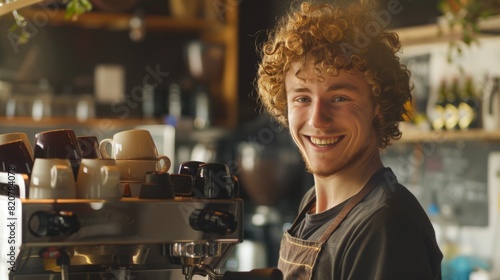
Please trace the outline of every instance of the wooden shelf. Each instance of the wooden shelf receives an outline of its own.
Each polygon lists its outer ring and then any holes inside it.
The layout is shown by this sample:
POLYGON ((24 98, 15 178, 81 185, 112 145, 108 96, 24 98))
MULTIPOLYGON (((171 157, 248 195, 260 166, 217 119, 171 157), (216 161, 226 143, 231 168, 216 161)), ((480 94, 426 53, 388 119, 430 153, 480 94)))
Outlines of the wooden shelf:
MULTIPOLYGON (((445 18, 441 17, 436 24, 432 24, 408 27, 394 29, 392 30, 398 34, 403 45, 404 46, 423 44, 448 42, 451 40, 460 40, 462 35, 460 30, 456 29, 450 29, 447 25, 445 18)), ((500 32, 500 15, 495 15, 479 21, 479 27, 481 31, 480 37, 497 36, 500 32)))
POLYGON ((11 13, 16 10, 41 2, 43 0, 17 0, 15 1, 2 1, 2 3, 0 3, 0 17, 5 15, 6 14, 11 13))
POLYGON ((414 129, 404 129, 403 132, 402 138, 393 144, 404 143, 409 143, 430 142, 437 143, 457 141, 486 141, 491 142, 500 141, 500 131, 487 131, 480 129, 473 129, 465 131, 425 131, 414 129))
POLYGON ((116 118, 94 118, 83 121, 79 121, 75 118, 65 117, 56 117, 44 118, 39 121, 34 120, 30 117, 2 117, 0 119, 3 127, 17 127, 21 128, 34 127, 38 127, 42 126, 47 127, 54 126, 61 127, 68 126, 72 127, 74 126, 116 128, 143 125, 148 125, 161 124, 163 123, 161 119, 147 118, 122 119, 116 118))
MULTIPOLYGON (((130 13, 116 13, 90 12, 80 15, 76 20, 66 19, 63 10, 57 11, 51 11, 50 14, 42 10, 31 8, 27 8, 20 11, 19 13, 27 18, 31 19, 43 17, 48 19, 50 24, 56 26, 66 26, 71 25, 86 28, 116 30, 126 30, 130 29, 129 22, 134 15, 130 13)), ((200 18, 178 18, 160 15, 146 15, 144 18, 145 29, 149 31, 176 31, 201 32, 224 27, 223 23, 213 20, 208 20, 200 18)))

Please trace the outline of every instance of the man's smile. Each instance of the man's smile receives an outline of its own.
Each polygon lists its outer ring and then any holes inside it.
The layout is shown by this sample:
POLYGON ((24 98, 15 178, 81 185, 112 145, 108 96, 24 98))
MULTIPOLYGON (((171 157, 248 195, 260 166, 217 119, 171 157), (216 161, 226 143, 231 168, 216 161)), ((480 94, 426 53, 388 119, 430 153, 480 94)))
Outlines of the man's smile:
POLYGON ((317 146, 321 147, 325 147, 331 145, 332 145, 339 141, 341 137, 329 138, 319 138, 310 136, 309 138, 311 142, 312 143, 317 146))

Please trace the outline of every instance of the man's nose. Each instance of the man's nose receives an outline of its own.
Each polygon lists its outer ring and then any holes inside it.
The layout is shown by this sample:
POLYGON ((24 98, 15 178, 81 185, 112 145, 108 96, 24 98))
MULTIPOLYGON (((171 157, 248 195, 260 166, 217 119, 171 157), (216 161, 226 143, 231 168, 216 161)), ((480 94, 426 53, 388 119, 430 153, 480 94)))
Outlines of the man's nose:
POLYGON ((309 124, 310 126, 319 128, 324 127, 331 125, 332 119, 333 121, 333 113, 329 107, 328 104, 323 101, 319 100, 315 101, 314 101, 311 108, 311 112, 309 118, 309 124))

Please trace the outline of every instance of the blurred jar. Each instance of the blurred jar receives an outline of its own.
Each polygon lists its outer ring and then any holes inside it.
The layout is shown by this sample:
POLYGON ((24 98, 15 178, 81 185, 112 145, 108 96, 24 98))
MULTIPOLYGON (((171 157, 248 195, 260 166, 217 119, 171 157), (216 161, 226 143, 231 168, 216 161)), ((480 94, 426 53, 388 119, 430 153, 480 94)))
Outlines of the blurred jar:
POLYGON ((254 141, 242 141, 237 144, 237 153, 236 157, 239 169, 238 175, 241 185, 245 192, 256 205, 275 205, 279 202, 289 199, 298 192, 302 187, 302 182, 304 174, 304 165, 299 154, 288 133, 279 129, 273 121, 264 118, 247 126, 248 130, 243 135, 248 135, 247 139, 254 139, 254 141))
POLYGON ((90 119, 95 118, 95 99, 92 95, 88 94, 87 95, 83 95, 79 97, 76 105, 76 116, 77 120, 82 122, 87 120, 90 119))

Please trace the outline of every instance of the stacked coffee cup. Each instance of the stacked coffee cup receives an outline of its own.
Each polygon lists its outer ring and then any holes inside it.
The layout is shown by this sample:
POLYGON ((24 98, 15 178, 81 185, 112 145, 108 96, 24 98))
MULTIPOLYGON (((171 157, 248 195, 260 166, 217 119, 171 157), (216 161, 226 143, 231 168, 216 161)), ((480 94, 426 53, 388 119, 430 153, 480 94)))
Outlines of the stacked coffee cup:
MULTIPOLYGON (((10 178, 12 173, 18 174, 27 181, 31 175, 33 167, 33 151, 29 140, 26 134, 27 133, 17 132, 0 134, 0 172, 5 173, 5 178, 10 178)), ((20 196, 20 198, 26 198, 28 190, 26 189, 19 189, 15 190, 20 196)), ((1 188, 2 193, 7 188, 1 188)))
POLYGON ((0 134, 0 172, 6 172, 26 174, 27 176, 31 175, 33 164, 33 152, 31 144, 29 139, 26 133, 18 132, 10 133, 0 134))
POLYGON ((33 171, 30 178, 29 199, 114 199, 122 197, 119 191, 119 171, 113 160, 105 160, 101 158, 98 152, 97 136, 77 136, 72 129, 57 129, 38 132, 35 136, 33 171))
POLYGON ((29 195, 29 199, 73 199, 77 197, 76 192, 76 181, 82 157, 78 139, 74 131, 70 129, 56 129, 39 132, 35 135, 34 156, 34 162, 33 169, 30 180, 29 195))
POLYGON ((149 131, 140 129, 133 129, 119 132, 114 134, 112 138, 107 138, 100 141, 99 148, 101 154, 103 158, 114 159, 120 172, 120 182, 144 182, 147 172, 157 171, 168 172, 172 161, 165 155, 159 155, 153 139, 149 131))

